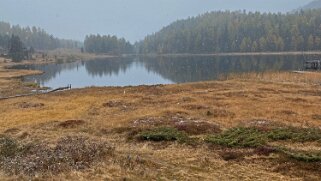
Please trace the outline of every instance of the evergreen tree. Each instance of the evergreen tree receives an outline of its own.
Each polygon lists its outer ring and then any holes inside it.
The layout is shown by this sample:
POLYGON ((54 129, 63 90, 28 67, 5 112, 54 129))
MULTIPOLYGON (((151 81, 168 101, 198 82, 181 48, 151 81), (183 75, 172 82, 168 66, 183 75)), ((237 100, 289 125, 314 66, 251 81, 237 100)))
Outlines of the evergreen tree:
POLYGON ((22 61, 25 57, 25 50, 24 46, 22 42, 18 36, 12 35, 12 36, 9 43, 9 55, 13 61, 18 62, 22 61))

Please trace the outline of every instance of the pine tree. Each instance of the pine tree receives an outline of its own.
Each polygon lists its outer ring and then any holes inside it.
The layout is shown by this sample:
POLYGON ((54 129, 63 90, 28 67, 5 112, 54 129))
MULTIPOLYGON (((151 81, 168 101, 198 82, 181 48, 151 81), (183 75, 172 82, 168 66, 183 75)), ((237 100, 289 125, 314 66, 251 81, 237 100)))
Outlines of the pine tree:
POLYGON ((18 36, 12 35, 9 44, 9 55, 11 59, 15 62, 19 62, 23 60, 25 58, 25 54, 24 50, 25 50, 24 46, 22 42, 18 36))

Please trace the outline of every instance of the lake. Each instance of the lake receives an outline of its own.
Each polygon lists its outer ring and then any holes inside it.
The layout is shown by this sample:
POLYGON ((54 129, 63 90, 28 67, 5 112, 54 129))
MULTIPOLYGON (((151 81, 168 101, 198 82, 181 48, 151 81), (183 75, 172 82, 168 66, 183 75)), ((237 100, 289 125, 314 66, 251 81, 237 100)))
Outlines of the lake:
POLYGON ((308 60, 320 58, 316 56, 306 56, 275 55, 271 56, 202 56, 180 57, 136 57, 116 58, 100 59, 88 61, 80 61, 69 63, 63 63, 39 65, 24 65, 14 66, 15 69, 25 69, 40 70, 45 72, 44 74, 23 77, 24 81, 35 82, 44 87, 56 88, 66 86, 70 83, 73 88, 80 88, 92 86, 128 86, 143 85, 166 84, 193 82, 201 81, 216 80, 223 78, 232 73, 241 73, 252 72, 261 73, 269 71, 281 71, 302 70, 304 67, 304 62, 308 60))

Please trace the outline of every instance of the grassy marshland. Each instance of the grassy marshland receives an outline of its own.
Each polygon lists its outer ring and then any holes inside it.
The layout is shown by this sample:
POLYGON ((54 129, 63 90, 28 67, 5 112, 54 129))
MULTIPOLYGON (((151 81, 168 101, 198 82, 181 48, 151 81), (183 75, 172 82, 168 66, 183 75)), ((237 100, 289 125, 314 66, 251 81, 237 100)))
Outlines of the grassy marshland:
MULTIPOLYGON (((316 73, 301 74, 289 73, 268 73, 256 75, 252 74, 234 77, 227 80, 174 85, 123 87, 87 88, 49 94, 5 100, 0 100, 0 176, 2 180, 19 179, 76 179, 107 180, 112 179, 143 180, 212 180, 216 178, 220 180, 321 180, 321 97, 320 74, 316 73)), ((19 78, 14 77, 35 72, 2 69, 5 63, 0 63, 0 95, 4 96, 19 92, 28 92, 30 85, 23 86, 19 78)))

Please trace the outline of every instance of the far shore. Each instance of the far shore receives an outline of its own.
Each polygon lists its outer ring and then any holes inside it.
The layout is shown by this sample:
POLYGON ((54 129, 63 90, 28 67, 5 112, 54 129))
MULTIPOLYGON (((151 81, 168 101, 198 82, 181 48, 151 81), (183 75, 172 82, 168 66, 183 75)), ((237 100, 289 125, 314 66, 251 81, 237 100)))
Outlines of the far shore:
POLYGON ((219 53, 200 53, 202 54, 194 53, 185 53, 167 54, 136 54, 139 56, 148 56, 155 57, 159 56, 170 57, 177 57, 196 56, 253 56, 272 55, 321 55, 321 51, 289 51, 285 52, 237 52, 219 53))
POLYGON ((36 64, 68 63, 79 61, 88 61, 98 59, 113 58, 128 57, 132 56, 151 57, 177 57, 200 56, 207 57, 214 56, 256 56, 273 55, 277 56, 288 55, 321 55, 321 51, 291 52, 246 52, 240 53, 236 52, 228 53, 197 54, 186 53, 180 54, 125 54, 121 55, 101 54, 80 53, 80 52, 73 50, 58 49, 60 50, 49 51, 47 52, 40 52, 35 55, 33 60, 27 60, 17 63, 10 60, 6 58, 0 57, 0 97, 11 96, 13 95, 30 93, 30 91, 40 89, 39 85, 28 83, 22 81, 21 77, 29 75, 41 74, 44 72, 32 70, 16 70, 9 68, 15 65, 36 64))

